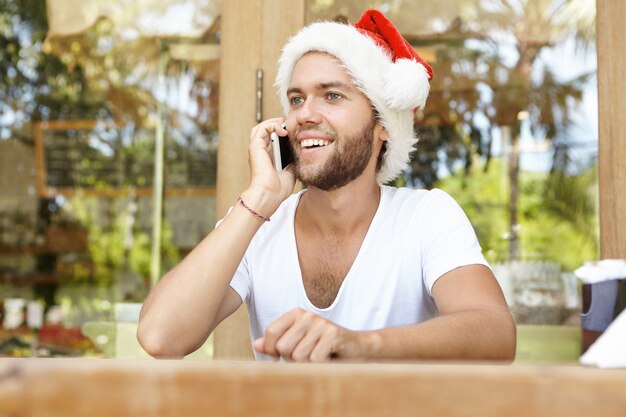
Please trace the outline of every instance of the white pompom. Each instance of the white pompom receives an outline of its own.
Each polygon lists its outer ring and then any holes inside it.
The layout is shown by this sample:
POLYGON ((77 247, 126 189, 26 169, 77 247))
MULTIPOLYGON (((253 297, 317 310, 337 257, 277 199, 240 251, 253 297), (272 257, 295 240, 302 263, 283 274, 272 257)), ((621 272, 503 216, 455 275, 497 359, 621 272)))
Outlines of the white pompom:
POLYGON ((393 109, 401 110, 405 110, 417 108, 423 109, 429 93, 430 86, 427 72, 423 65, 418 62, 407 59, 398 59, 395 63, 388 65, 385 69, 383 88, 383 98, 388 106, 393 109))

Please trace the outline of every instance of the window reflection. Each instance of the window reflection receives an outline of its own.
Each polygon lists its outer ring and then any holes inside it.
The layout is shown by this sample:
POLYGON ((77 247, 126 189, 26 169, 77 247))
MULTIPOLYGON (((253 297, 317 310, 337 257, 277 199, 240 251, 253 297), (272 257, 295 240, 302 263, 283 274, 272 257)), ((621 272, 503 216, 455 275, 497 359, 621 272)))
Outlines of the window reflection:
POLYGON ((155 198, 162 191, 155 192, 155 143, 160 133, 164 146, 163 214, 158 224, 161 229, 160 269, 169 269, 214 226, 219 74, 219 43, 221 2, 147 0, 130 4, 123 2, 80 3, 51 0, 28 8, 22 2, 3 0, 0 17, 5 24, 0 31, 4 49, 0 59, 0 318, 0 355, 21 356, 111 356, 136 355, 133 327, 138 305, 148 292, 154 253, 151 247, 156 219, 152 215, 155 198))

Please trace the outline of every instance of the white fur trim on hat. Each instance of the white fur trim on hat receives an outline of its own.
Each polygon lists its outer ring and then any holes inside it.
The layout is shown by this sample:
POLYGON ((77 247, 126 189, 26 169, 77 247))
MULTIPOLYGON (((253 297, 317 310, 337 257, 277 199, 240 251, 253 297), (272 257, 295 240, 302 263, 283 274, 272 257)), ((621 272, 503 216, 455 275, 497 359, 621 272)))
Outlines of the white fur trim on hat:
POLYGON ((377 176, 377 181, 382 184, 394 179, 408 166, 410 155, 417 141, 413 127, 414 109, 423 108, 430 89, 428 74, 423 65, 416 61, 407 59, 399 59, 394 63, 388 52, 368 36, 361 33, 353 26, 332 22, 318 22, 306 27, 288 41, 283 50, 279 62, 276 84, 283 109, 286 116, 290 108, 287 94, 292 72, 298 60, 308 52, 324 52, 335 56, 343 65, 351 76, 357 88, 365 94, 379 114, 381 122, 388 134, 387 149, 382 167, 377 176))

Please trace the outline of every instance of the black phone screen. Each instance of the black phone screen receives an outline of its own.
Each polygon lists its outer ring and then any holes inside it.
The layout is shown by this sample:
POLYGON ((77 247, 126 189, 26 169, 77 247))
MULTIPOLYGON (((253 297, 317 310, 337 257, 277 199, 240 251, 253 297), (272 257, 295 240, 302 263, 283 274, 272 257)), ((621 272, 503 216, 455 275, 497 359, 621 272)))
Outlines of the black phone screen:
POLYGON ((293 157, 292 150, 291 146, 289 142, 289 137, 285 136, 281 136, 279 139, 279 146, 281 158, 282 165, 282 169, 286 168, 290 164, 293 162, 293 157))

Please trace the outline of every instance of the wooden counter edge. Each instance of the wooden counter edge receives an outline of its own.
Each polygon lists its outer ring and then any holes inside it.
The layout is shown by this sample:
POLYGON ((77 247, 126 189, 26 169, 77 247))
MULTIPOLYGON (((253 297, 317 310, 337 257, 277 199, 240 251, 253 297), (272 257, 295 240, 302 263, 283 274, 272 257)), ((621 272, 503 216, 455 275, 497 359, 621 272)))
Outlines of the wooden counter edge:
POLYGON ((579 416, 624 416, 626 409, 626 370, 605 370, 575 366, 528 366, 524 365, 403 363, 389 364, 369 364, 335 363, 318 365, 212 361, 132 361, 80 359, 0 360, 0 416, 117 416, 170 415, 201 416, 210 412, 222 416, 258 415, 277 416, 345 416, 414 415, 418 410, 420 416, 551 416, 556 415, 579 416))

